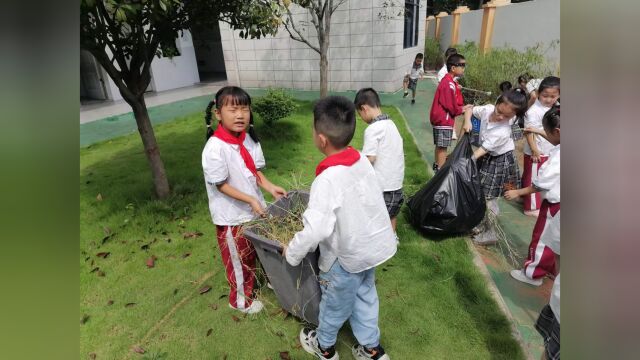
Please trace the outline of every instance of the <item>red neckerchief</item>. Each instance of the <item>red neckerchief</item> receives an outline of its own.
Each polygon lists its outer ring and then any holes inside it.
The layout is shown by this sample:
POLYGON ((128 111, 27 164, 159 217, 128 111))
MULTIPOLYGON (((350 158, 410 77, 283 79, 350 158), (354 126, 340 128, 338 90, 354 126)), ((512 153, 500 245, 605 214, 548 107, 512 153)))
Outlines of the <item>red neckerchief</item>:
POLYGON ((345 150, 327 157, 319 163, 316 169, 316 176, 320 175, 323 171, 330 167, 338 165, 350 166, 357 162, 360 158, 360 153, 352 147, 348 146, 345 150))
POLYGON ((457 105, 462 106, 464 105, 464 100, 459 83, 456 81, 454 79, 448 72, 445 76, 445 78, 448 77, 448 81, 449 80, 455 84, 456 88, 456 101, 457 105))
POLYGON ((234 145, 238 145, 240 150, 240 154, 246 166, 255 177, 257 182, 260 182, 255 164, 250 154, 244 145, 244 141, 246 137, 246 132, 243 130, 237 138, 230 133, 220 124, 215 131, 213 136, 218 138, 226 143, 234 145))

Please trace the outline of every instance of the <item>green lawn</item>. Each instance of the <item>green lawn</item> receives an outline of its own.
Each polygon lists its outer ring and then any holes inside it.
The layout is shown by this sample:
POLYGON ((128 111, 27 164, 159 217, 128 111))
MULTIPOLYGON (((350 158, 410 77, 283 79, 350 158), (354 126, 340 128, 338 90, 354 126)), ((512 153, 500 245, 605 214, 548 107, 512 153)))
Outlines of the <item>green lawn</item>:
MULTIPOLYGON (((156 133, 174 195, 166 201, 153 200, 149 171, 138 134, 125 136, 81 149, 80 170, 80 293, 81 322, 80 353, 83 359, 95 352, 97 359, 223 359, 280 359, 280 352, 288 352, 291 359, 311 359, 299 346, 297 338, 301 325, 296 319, 282 315, 273 292, 265 288, 261 294, 268 310, 254 316, 244 316, 227 308, 228 288, 215 238, 215 230, 210 218, 200 161, 205 129, 201 114, 194 114, 156 127, 156 133), (143 356, 130 350, 137 344, 147 351, 143 356), (145 261, 152 256, 158 257, 153 268, 148 268, 145 261), (205 286, 212 286, 211 290, 203 294, 198 291, 205 286), (203 234, 197 237, 184 237, 197 231, 203 234), (109 252, 105 258, 95 254, 109 252)), ((380 305, 381 342, 392 359, 523 359, 522 350, 512 336, 509 324, 489 295, 482 277, 472 263, 472 257, 462 237, 437 242, 424 239, 400 215, 398 229, 401 242, 397 255, 377 269, 377 282, 380 305)), ((272 182, 291 189, 291 184, 312 183, 315 166, 323 157, 314 147, 311 136, 311 103, 301 102, 297 112, 269 129, 257 124, 267 162, 266 174, 272 182)), ((427 179, 426 168, 397 108, 387 108, 405 140, 405 191, 413 194, 427 179)), ((347 325, 340 334, 338 350, 346 360, 351 358, 349 348, 354 340, 347 325)), ((364 123, 359 120, 352 146, 361 148, 364 123)))

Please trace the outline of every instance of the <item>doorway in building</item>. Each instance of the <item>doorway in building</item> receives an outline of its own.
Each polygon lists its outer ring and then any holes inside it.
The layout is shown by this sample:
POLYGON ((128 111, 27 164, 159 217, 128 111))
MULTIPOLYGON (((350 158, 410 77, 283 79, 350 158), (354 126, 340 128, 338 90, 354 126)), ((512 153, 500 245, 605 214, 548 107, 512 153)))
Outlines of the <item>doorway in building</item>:
POLYGON ((193 30, 192 35, 194 47, 200 80, 203 83, 214 82, 226 80, 226 73, 220 31, 218 23, 217 22, 213 28, 193 30))
POLYGON ((105 83, 101 69, 94 57, 88 51, 82 50, 80 53, 80 96, 81 104, 91 103, 98 101, 103 101, 108 99, 105 83))

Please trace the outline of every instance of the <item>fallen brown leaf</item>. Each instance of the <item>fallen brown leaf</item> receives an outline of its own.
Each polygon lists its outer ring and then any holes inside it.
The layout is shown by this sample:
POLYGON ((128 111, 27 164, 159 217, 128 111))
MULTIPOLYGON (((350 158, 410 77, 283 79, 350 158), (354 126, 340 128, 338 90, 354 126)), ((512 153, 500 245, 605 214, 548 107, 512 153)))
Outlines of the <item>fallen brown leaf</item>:
POLYGON ((89 358, 93 360, 96 359, 96 354, 94 353, 90 353, 89 356, 89 358))
POLYGON ((101 194, 100 192, 96 197, 97 202, 98 201, 102 201, 103 199, 102 195, 101 194))
POLYGON ((186 258, 190 256, 192 254, 190 253, 186 253, 182 255, 182 258, 186 258))
POLYGON ((187 232, 183 233, 184 240, 185 239, 192 238, 196 238, 201 236, 204 234, 201 232, 197 232, 197 231, 195 232, 187 232))
POLYGON ((232 318, 235 322, 239 322, 240 320, 241 319, 234 315, 231 316, 232 318))
POLYGON ((96 267, 94 268, 89 272, 91 273, 95 272, 101 269, 98 267, 96 267))
POLYGON ((151 244, 145 244, 143 245, 142 245, 140 249, 142 250, 146 250, 145 251, 149 249, 150 245, 151 244))
POLYGON ((108 306, 113 305, 114 301, 113 300, 109 300, 107 303, 108 306))
POLYGON ((158 258, 154 255, 152 255, 146 262, 146 266, 149 268, 153 268, 155 265, 155 260, 158 258))
POLYGON ((279 353, 280 355, 280 359, 283 360, 290 360, 289 353, 287 352, 281 352, 279 353))
POLYGON ((206 334, 207 337, 210 336, 213 330, 213 329, 210 328, 210 330, 209 328, 206 334))
POLYGON ((83 316, 80 321, 80 324, 84 324, 89 320, 90 316, 87 314, 83 315, 83 316))
POLYGON ((211 309, 216 310, 218 309, 218 305, 216 304, 210 304, 209 306, 211 309))
POLYGON ((97 271, 97 276, 102 277, 106 276, 105 275, 105 272, 101 270, 97 271))
POLYGON ((125 304, 125 307, 130 308, 128 307, 132 307, 136 305, 136 303, 133 302, 125 304))
POLYGON ((110 255, 110 252, 99 252, 101 253, 97 253, 96 256, 105 259, 110 255))
POLYGON ((211 286, 205 285, 207 286, 202 287, 199 291, 200 294, 204 294, 210 291, 211 290, 211 286))
POLYGON ((140 354, 144 354, 146 352, 142 347, 138 346, 134 346, 132 349, 132 351, 133 351, 140 354))

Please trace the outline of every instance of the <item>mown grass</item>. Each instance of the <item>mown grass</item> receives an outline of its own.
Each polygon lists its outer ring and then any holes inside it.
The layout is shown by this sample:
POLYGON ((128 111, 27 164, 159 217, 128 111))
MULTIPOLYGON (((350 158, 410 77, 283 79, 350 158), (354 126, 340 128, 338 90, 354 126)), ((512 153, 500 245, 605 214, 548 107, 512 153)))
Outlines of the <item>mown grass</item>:
MULTIPOLYGON (((266 288, 260 293, 268 308, 256 316, 244 316, 227 308, 228 289, 209 213, 201 168, 201 152, 204 142, 204 128, 201 114, 193 114, 156 127, 156 133, 174 195, 164 201, 154 200, 147 163, 137 133, 81 149, 80 190, 81 195, 80 300, 81 315, 89 315, 81 326, 80 353, 83 359, 95 352, 97 359, 145 358, 192 359, 278 359, 281 352, 288 352, 291 359, 312 358, 299 348, 297 338, 301 325, 296 319, 282 314, 273 293, 266 288), (145 261, 152 256, 158 257, 153 268, 148 268, 145 261), (144 356, 131 351, 136 344, 146 350, 144 356), (212 289, 202 295, 198 291, 209 285, 212 289), (110 252, 106 259, 95 255, 101 252, 110 252)), ((511 335, 509 324, 491 298, 462 237, 430 242, 420 235, 400 215, 398 227, 401 244, 395 257, 377 269, 377 283, 380 300, 380 325, 383 345, 393 359, 523 359, 522 350, 511 335)), ((269 128, 261 124, 257 126, 267 161, 266 175, 275 183, 290 188, 288 184, 310 184, 314 177, 314 168, 323 157, 314 147, 311 136, 311 103, 301 101, 294 114, 269 128)), ((405 191, 411 194, 427 181, 426 168, 398 110, 385 107, 396 123, 405 141, 405 191)), ((338 350, 344 358, 350 358, 349 347, 355 342, 346 324, 339 337, 338 350)), ((364 123, 360 119, 352 146, 361 148, 364 123)))

